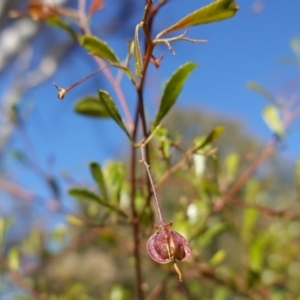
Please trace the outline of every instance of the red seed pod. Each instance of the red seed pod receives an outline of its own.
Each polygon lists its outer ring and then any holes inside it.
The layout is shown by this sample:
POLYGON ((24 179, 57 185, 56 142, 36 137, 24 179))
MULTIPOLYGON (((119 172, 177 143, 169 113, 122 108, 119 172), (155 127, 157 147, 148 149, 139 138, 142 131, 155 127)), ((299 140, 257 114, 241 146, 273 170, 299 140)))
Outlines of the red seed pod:
POLYGON ((167 263, 171 261, 175 262, 176 259, 181 261, 182 260, 187 260, 191 256, 191 252, 190 247, 188 243, 184 237, 177 232, 172 230, 169 228, 171 224, 162 224, 159 226, 159 230, 150 237, 147 243, 147 250, 151 258, 155 261, 159 263, 163 264, 167 263))

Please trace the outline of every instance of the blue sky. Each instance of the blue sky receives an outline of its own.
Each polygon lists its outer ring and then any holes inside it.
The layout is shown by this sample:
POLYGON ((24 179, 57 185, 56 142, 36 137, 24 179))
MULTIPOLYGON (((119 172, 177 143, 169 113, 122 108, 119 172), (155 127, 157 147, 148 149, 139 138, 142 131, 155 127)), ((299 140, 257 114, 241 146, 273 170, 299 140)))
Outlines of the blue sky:
MULTIPOLYGON (((289 96, 283 92, 283 88, 289 81, 299 77, 299 68, 279 64, 280 57, 294 57, 290 45, 291 38, 300 37, 299 13, 300 9, 300 0, 273 0, 265 1, 265 8, 258 14, 251 10, 254 1, 237 1, 240 8, 235 17, 220 23, 209 24, 191 28, 188 33, 189 38, 209 39, 208 44, 193 44, 186 42, 177 42, 172 45, 177 55, 172 55, 165 46, 159 46, 154 52, 158 56, 164 52, 164 59, 158 71, 151 65, 148 79, 149 87, 145 92, 147 110, 151 116, 158 106, 159 97, 164 83, 176 68, 187 61, 195 61, 200 65, 190 76, 184 89, 177 102, 177 107, 187 107, 203 109, 235 119, 241 120, 248 130, 257 135, 263 140, 267 140, 272 134, 262 120, 261 111, 267 103, 263 97, 246 88, 247 81, 256 81, 278 96, 289 96)), ((87 56, 85 51, 79 48, 62 63, 58 72, 47 82, 25 94, 22 100, 22 113, 30 111, 30 116, 26 121, 25 127, 35 153, 32 157, 44 170, 60 175, 66 170, 80 182, 88 182, 88 162, 94 159, 102 163, 109 159, 118 157, 129 149, 129 145, 123 133, 112 121, 89 119, 75 114, 72 109, 77 99, 86 94, 96 94, 98 88, 108 89, 115 99, 115 95, 102 75, 98 75, 71 91, 62 102, 56 99, 56 91, 52 85, 53 81, 64 87, 78 80, 97 68, 91 57, 87 56), (50 158, 54 158, 54 164, 49 164, 50 158)), ((185 15, 210 1, 195 1, 173 0, 163 8, 156 21, 154 29, 158 32, 166 26, 172 24, 185 15)), ((105 39, 121 58, 125 57, 127 48, 126 41, 132 39, 135 25, 140 21, 140 16, 137 12, 132 18, 132 27, 126 35, 102 36, 101 25, 110 15, 110 2, 106 1, 107 13, 103 19, 100 11, 92 25, 99 28, 98 34, 105 39)), ((50 196, 44 184, 36 175, 9 159, 7 163, 13 168, 9 172, 22 185, 46 197, 50 196)), ((295 128, 286 141, 285 157, 293 161, 299 155, 300 150, 299 137, 299 128, 295 128)), ((124 78, 124 91, 132 109, 137 98, 133 90, 124 78)), ((8 79, 13 80, 14 72, 13 68, 0 77, 1 89, 5 88, 8 79)), ((24 149, 24 140, 16 135, 13 144, 14 148, 24 149)), ((52 34, 60 34, 62 39, 68 37, 54 28, 52 34)), ((35 51, 34 56, 38 60, 41 52, 35 51)), ((42 47, 42 41, 36 41, 36 47, 42 47)), ((299 83, 294 92, 300 94, 299 83)))

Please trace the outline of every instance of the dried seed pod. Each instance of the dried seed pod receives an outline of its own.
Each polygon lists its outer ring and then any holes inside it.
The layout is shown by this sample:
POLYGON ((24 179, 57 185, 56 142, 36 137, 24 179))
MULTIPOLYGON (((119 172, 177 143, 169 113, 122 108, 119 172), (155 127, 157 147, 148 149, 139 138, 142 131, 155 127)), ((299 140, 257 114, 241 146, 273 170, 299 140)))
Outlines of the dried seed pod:
POLYGON ((158 228, 159 230, 150 237, 147 243, 147 250, 151 258, 155 261, 159 263, 164 264, 173 261, 175 269, 179 276, 179 280, 181 281, 181 274, 176 264, 176 260, 187 260, 191 256, 191 252, 190 247, 186 239, 181 235, 177 232, 170 229, 171 223, 169 224, 161 224, 158 228))

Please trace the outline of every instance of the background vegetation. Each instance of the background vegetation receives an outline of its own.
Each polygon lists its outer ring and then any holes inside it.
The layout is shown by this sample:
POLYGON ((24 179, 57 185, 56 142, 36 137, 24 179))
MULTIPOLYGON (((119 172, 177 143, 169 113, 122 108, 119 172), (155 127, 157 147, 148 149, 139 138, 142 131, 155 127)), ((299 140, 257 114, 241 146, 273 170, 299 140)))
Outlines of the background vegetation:
MULTIPOLYGON (((111 2, 78 0, 73 2, 60 1, 54 4, 34 1, 25 4, 17 1, 4 1, 2 19, 9 36, 2 50, 1 68, 5 73, 14 62, 18 67, 14 79, 2 96, 0 141, 1 159, 0 196, 0 299, 83 299, 148 299, 300 299, 300 214, 299 209, 300 163, 278 155, 286 148, 286 141, 300 112, 298 87, 286 86, 290 93, 286 98, 277 97, 255 82, 248 83, 248 87, 263 96, 268 103, 261 114, 271 133, 267 141, 248 132, 239 121, 207 111, 175 106, 176 100, 199 62, 188 62, 188 53, 176 53, 185 59, 181 65, 171 65, 169 75, 159 93, 155 110, 149 108, 148 92, 156 82, 150 78, 164 67, 164 57, 157 54, 172 52, 174 41, 193 47, 202 47, 205 41, 191 38, 184 30, 193 26, 222 21, 237 14, 237 4, 232 0, 219 0, 196 10, 171 26, 167 25, 154 32, 154 21, 161 9, 168 10, 169 1, 118 1, 113 11, 111 2), (80 127, 71 126, 67 137, 44 137, 36 144, 27 124, 37 108, 24 100, 28 92, 40 88, 46 91, 53 77, 58 91, 58 107, 90 122, 99 151, 109 135, 115 141, 110 145, 118 158, 101 158, 101 163, 92 157, 76 173, 73 164, 77 154, 92 146, 76 137, 80 127), (150 167, 165 223, 173 221, 173 230, 183 235, 190 244, 192 255, 187 261, 177 262, 184 279, 180 282, 172 264, 158 264, 151 259, 146 249, 146 242, 156 230, 153 224, 160 225, 153 199, 153 191, 141 160, 140 145, 151 135, 150 141, 145 145, 146 160, 150 167), (82 78, 72 83, 61 74, 72 65, 66 63, 68 55, 75 51, 82 78), (51 156, 51 143, 60 143, 67 151, 65 162, 51 156), (120 59, 118 42, 113 49, 103 40, 112 34, 121 40, 125 55, 120 59), (80 89, 86 84, 90 89, 71 107, 66 105, 76 89, 80 89), (44 144, 50 154, 47 161, 40 163, 40 154, 44 144), (38 49, 34 56, 25 45, 28 41, 38 49), (22 182, 38 188, 29 189, 15 182, 22 182), (134 29, 129 21, 134 17, 138 20, 134 29), (102 17, 103 26, 99 29, 96 22, 102 17), (131 36, 131 40, 125 45, 125 36, 131 36), (14 26, 24 26, 25 30, 16 30, 14 26), (71 136, 75 136, 75 143, 69 142, 71 136), (85 64, 92 67, 86 72, 85 64), (60 172, 54 171, 56 163, 60 172)), ((296 57, 284 61, 299 67, 300 41, 296 38, 290 43, 296 57)), ((58 115, 51 111, 47 115, 55 127, 58 115)), ((261 10, 264 2, 255 1, 252 8, 261 10)), ((51 101, 45 91, 43 101, 51 101)), ((42 127, 44 114, 39 120, 42 127)))

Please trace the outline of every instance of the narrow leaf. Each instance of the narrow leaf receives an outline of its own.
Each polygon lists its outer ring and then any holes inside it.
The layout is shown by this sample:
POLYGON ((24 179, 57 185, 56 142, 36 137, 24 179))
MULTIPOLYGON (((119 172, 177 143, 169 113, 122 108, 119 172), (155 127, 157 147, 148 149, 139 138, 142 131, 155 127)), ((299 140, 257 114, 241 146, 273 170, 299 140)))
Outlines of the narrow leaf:
POLYGON ((110 209, 115 211, 119 214, 126 218, 128 218, 128 217, 125 212, 118 207, 110 204, 104 201, 94 193, 84 188, 72 188, 69 190, 69 194, 79 199, 87 199, 98 203, 110 209))
POLYGON ((193 150, 193 152, 197 152, 198 150, 202 149, 206 146, 210 144, 215 140, 224 132, 225 128, 221 126, 217 126, 206 136, 204 140, 199 143, 196 142, 196 144, 193 150))
POLYGON ((205 170, 206 164, 206 156, 199 154, 194 154, 193 156, 193 160, 195 169, 195 173, 198 178, 201 178, 203 175, 205 170))
POLYGON ((240 164, 240 156, 236 153, 231 153, 226 157, 225 161, 226 169, 226 176, 228 183, 232 183, 235 179, 237 174, 238 168, 240 164))
POLYGON ((99 188, 103 195, 103 197, 107 202, 108 197, 107 194, 107 190, 103 174, 102 170, 100 166, 97 162, 92 162, 90 165, 91 172, 94 179, 98 185, 99 188))
POLYGON ((197 65, 195 63, 189 62, 179 67, 174 73, 173 73, 168 81, 165 86, 161 100, 158 112, 152 126, 154 128, 158 125, 174 104, 176 102, 177 98, 180 93, 187 78, 191 72, 197 65))
POLYGON ((10 269, 13 270, 18 270, 20 265, 20 256, 19 249, 16 247, 11 247, 8 253, 8 264, 10 269))
POLYGON ((265 88, 258 83, 256 82, 248 82, 246 86, 250 89, 259 93, 273 104, 277 104, 277 102, 275 98, 272 94, 271 92, 270 92, 265 88))
POLYGON ((78 187, 74 187, 76 188, 71 188, 68 192, 70 195, 79 199, 86 199, 100 203, 101 201, 99 197, 94 193, 84 188, 78 187))
POLYGON ((214 225, 213 225, 210 227, 199 237, 198 242, 199 246, 204 247, 210 244, 215 237, 219 234, 227 229, 228 225, 225 223, 218 223, 214 225))
POLYGON ((300 38, 293 38, 290 43, 292 49, 294 53, 298 59, 299 61, 300 59, 300 38))
POLYGON ((188 15, 183 18, 176 23, 169 27, 160 34, 158 35, 160 36, 164 35, 170 32, 192 26, 194 26, 208 23, 221 21, 225 19, 233 17, 239 8, 236 4, 234 0, 217 0, 203 7, 202 7, 188 15))
POLYGON ((134 42, 134 56, 135 72, 137 76, 142 77, 143 63, 142 57, 140 49, 139 41, 138 37, 138 33, 140 26, 139 24, 138 24, 135 29, 134 42))
POLYGON ((110 117, 105 106, 101 103, 100 104, 99 99, 93 96, 87 96, 81 99, 75 104, 74 109, 77 113, 87 116, 94 117, 99 117, 103 118, 110 117))
POLYGON ((133 73, 130 68, 127 67, 121 64, 112 64, 112 66, 120 69, 124 72, 131 81, 135 84, 135 77, 133 73))
POLYGON ((60 18, 56 16, 52 17, 50 17, 46 19, 46 22, 50 25, 59 28, 63 30, 71 36, 75 41, 79 42, 79 37, 75 30, 71 27, 71 25, 65 22, 60 18))
POLYGON ((274 106, 268 106, 264 109, 263 114, 263 118, 265 122, 271 131, 272 131, 279 136, 278 137, 282 138, 284 134, 284 127, 281 119, 279 110, 274 106))
MULTIPOLYGON (((241 236, 243 240, 247 243, 251 241, 253 239, 255 230, 254 230, 257 223, 259 217, 259 213, 258 210, 250 207, 246 208, 248 209, 244 209, 243 214, 241 226, 241 236)), ((245 186, 245 193, 244 191, 245 198, 245 202, 248 203, 255 203, 255 198, 256 200, 260 190, 260 188, 259 181, 254 179, 250 179, 245 186)))
POLYGON ((0 244, 1 246, 4 241, 5 235, 5 226, 6 228, 5 224, 6 226, 5 222, 6 223, 4 218, 0 217, 0 244))
POLYGON ((226 255, 226 251, 223 249, 221 249, 217 251, 212 257, 209 262, 213 265, 217 265, 219 264, 225 259, 226 255))
POLYGON ((107 44, 107 43, 94 36, 84 36, 82 42, 82 46, 90 52, 95 55, 109 62, 118 64, 121 62, 113 51, 107 44))
POLYGON ((268 243, 268 239, 266 234, 264 233, 260 233, 260 234, 255 236, 249 248, 249 263, 251 270, 258 272, 261 272, 264 268, 264 261, 266 257, 268 252, 266 248, 268 243))
POLYGON ((66 218, 70 224, 71 223, 73 225, 80 226, 84 225, 84 222, 79 218, 73 215, 69 214, 68 215, 67 213, 66 218))
POLYGON ((107 113, 110 115, 126 134, 129 138, 131 141, 132 139, 124 124, 120 115, 114 102, 108 92, 103 90, 99 90, 99 97, 100 103, 104 105, 106 108, 107 113))

